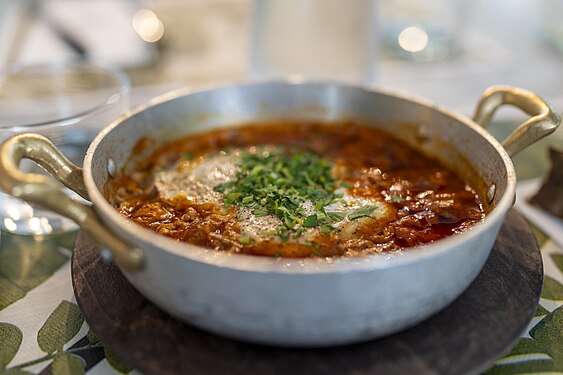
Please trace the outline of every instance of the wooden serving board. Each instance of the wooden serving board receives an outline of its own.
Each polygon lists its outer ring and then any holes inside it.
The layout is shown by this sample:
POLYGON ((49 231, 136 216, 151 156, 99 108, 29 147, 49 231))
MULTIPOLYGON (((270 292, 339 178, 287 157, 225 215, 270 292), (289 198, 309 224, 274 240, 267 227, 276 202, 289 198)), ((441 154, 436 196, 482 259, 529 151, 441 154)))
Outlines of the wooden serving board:
POLYGON ((365 343, 324 349, 295 349, 271 347, 240 342, 208 333, 176 320, 155 306, 136 291, 122 275, 118 268, 100 259, 98 247, 83 233, 78 236, 72 261, 72 278, 77 301, 87 321, 106 347, 131 366, 146 374, 290 374, 463 374, 483 371, 510 349, 524 331, 535 311, 541 290, 543 274, 541 256, 535 237, 523 218, 513 210, 509 213, 489 258, 481 273, 464 294, 444 310, 415 327, 397 334, 365 343))

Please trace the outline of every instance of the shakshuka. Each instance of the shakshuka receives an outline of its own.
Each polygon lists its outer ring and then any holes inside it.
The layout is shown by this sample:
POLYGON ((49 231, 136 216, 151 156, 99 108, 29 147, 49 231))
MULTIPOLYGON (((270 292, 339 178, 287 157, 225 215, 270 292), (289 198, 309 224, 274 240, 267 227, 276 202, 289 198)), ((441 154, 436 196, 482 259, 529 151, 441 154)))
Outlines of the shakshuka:
MULTIPOLYGON (((421 153, 399 140, 377 129, 349 122, 324 123, 318 122, 277 122, 222 128, 180 138, 157 148, 150 157, 137 160, 106 186, 106 197, 122 215, 159 234, 192 244, 221 251, 276 257, 321 257, 366 255, 400 250, 435 241, 464 231, 484 218, 485 210, 477 190, 438 161, 421 153)), ((141 140, 135 149, 142 149, 147 140, 141 140)))

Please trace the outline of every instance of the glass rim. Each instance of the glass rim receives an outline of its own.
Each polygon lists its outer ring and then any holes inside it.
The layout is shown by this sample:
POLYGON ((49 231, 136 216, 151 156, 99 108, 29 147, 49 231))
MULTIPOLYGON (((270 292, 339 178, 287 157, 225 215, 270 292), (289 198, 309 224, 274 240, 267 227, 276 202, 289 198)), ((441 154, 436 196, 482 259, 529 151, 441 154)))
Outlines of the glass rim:
POLYGON ((0 123, 0 133, 4 130, 15 131, 44 126, 64 126, 73 124, 87 117, 110 107, 130 92, 131 85, 129 77, 119 68, 105 64, 75 61, 67 61, 63 62, 30 64, 19 63, 10 65, 4 68, 0 68, 0 82, 4 76, 8 76, 27 71, 30 72, 55 72, 59 71, 64 72, 65 69, 73 68, 77 68, 81 70, 102 73, 107 76, 115 79, 117 84, 115 88, 102 103, 94 105, 93 107, 76 113, 71 115, 50 120, 27 123, 20 123, 12 125, 4 125, 0 123), (120 97, 113 99, 116 94, 120 97))

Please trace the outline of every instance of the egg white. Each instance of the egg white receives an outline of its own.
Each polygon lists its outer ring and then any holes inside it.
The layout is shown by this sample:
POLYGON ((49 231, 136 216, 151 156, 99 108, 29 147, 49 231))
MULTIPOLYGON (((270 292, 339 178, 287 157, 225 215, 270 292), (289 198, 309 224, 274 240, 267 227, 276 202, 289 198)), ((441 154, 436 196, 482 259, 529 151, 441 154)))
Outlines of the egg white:
MULTIPOLYGON (((232 150, 202 157, 195 160, 183 161, 173 168, 158 173, 155 177, 155 185, 162 197, 166 199, 187 199, 194 203, 212 203, 223 206, 223 194, 214 190, 215 186, 228 182, 234 179, 240 168, 241 159, 240 154, 242 150, 232 150)), ((343 187, 334 192, 340 194, 341 198, 324 208, 327 213, 340 213, 344 218, 340 221, 332 224, 339 229, 341 236, 345 238, 353 235, 357 227, 366 220, 379 219, 390 214, 390 207, 388 203, 382 200, 368 199, 351 196, 343 187), (367 206, 376 207, 369 217, 351 220, 346 215, 355 210, 367 206)), ((238 207, 237 215, 242 235, 248 236, 258 240, 272 238, 277 228, 284 224, 277 216, 270 214, 263 216, 255 216, 250 208, 238 207)), ((319 228, 305 228, 297 241, 304 242, 312 240, 319 232, 319 228)), ((306 216, 318 213, 313 202, 305 201, 301 206, 306 216)))

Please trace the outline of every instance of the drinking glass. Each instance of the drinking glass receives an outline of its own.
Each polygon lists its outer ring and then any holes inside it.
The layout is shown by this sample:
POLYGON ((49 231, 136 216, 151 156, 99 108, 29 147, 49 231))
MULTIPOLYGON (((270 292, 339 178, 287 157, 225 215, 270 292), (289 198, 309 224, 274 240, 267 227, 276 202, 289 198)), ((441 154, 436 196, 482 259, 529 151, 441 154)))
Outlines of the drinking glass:
MULTIPOLYGON (((47 137, 74 163, 81 165, 88 146, 98 131, 129 108, 129 79, 117 69, 84 63, 65 63, 63 64, 27 66, 13 66, 0 73, 0 142, 15 134, 27 132, 39 133, 47 137)), ((31 205, 0 192, 0 228, 5 231, 21 234, 41 235, 74 229, 75 225, 71 221, 60 216, 31 205)), ((38 169, 30 162, 23 161, 21 166, 23 170, 38 169)))
POLYGON ((250 73, 251 78, 281 78, 291 76, 298 76, 315 79, 328 79, 352 83, 371 83, 374 79, 377 47, 375 25, 375 0, 256 0, 254 3, 251 42, 250 73))
POLYGON ((563 3, 558 0, 544 0, 540 2, 541 12, 540 33, 548 44, 558 52, 563 53, 563 3))
POLYGON ((465 18, 470 4, 459 0, 380 0, 379 6, 382 40, 384 51, 392 55, 417 62, 428 62, 446 59, 461 52, 460 41, 460 35, 464 28, 465 18))

